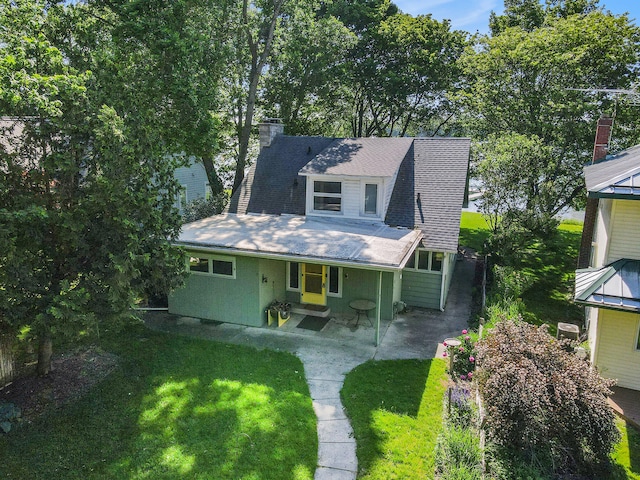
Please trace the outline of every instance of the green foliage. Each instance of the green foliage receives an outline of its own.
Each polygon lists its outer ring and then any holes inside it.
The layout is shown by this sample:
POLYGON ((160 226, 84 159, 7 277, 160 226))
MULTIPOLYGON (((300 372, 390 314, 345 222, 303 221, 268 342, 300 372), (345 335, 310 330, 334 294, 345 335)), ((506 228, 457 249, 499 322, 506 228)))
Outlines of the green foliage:
POLYGON ((445 355, 451 361, 451 371, 449 372, 453 380, 472 381, 475 369, 475 342, 470 333, 465 329, 457 339, 461 345, 447 345, 445 341, 446 352, 445 355))
POLYGON ((471 395, 471 391, 463 384, 458 383, 448 388, 448 393, 445 397, 446 410, 445 419, 445 427, 439 436, 436 448, 436 462, 438 478, 445 479, 482 479, 482 471, 481 466, 483 453, 480 444, 479 435, 476 428, 477 410, 474 406, 471 395))
POLYGON ((393 361, 367 362, 348 373, 340 396, 352 424, 357 444, 358 478, 369 479, 410 478, 432 478, 435 467, 434 453, 438 435, 442 429, 443 394, 446 388, 446 363, 441 360, 403 360, 393 361))
POLYGON ((508 266, 494 265, 493 271, 494 284, 491 291, 497 296, 499 301, 505 301, 514 302, 523 295, 523 294, 532 284, 532 276, 508 266))
POLYGON ((0 477, 39 479, 55 477, 69 479, 165 479, 188 478, 224 479, 247 478, 309 480, 313 478, 317 461, 317 440, 316 421, 301 361, 291 354, 216 343, 156 333, 133 327, 122 334, 105 333, 101 338, 105 349, 118 354, 120 366, 79 401, 47 414, 29 425, 25 424, 0 439, 0 477))
POLYGON ((521 321, 505 320, 496 324, 487 336, 479 341, 477 345, 479 371, 476 377, 486 411, 486 425, 489 438, 498 445, 527 462, 539 462, 539 467, 549 469, 553 472, 587 472, 602 471, 609 466, 609 456, 620 436, 614 421, 614 414, 607 401, 613 381, 604 379, 585 362, 566 350, 565 342, 556 340, 548 334, 545 327, 535 327, 521 321))
POLYGON ((593 2, 549 2, 545 10, 538 1, 515 1, 506 3, 505 16, 501 17, 492 37, 480 37, 477 45, 469 50, 460 60, 469 85, 454 95, 465 113, 465 123, 478 141, 474 169, 483 182, 486 191, 482 205, 483 213, 487 214, 494 234, 493 250, 508 259, 514 256, 513 246, 527 246, 551 232, 555 226, 554 216, 565 207, 582 205, 584 201, 583 165, 591 159, 596 121, 602 112, 616 113, 616 149, 637 143, 637 109, 631 114, 625 102, 614 105, 607 95, 590 95, 570 88, 628 87, 636 80, 640 50, 640 30, 625 16, 616 16, 593 9, 593 2))
POLYGON ((464 428, 453 425, 449 425, 440 436, 438 440, 437 452, 438 464, 438 478, 445 480, 479 480, 483 478, 481 467, 482 454, 477 433, 469 428, 464 428))
POLYGON ((0 403, 0 428, 5 434, 10 432, 13 426, 13 424, 21 419, 21 410, 12 403, 0 403))
POLYGON ((188 202, 183 209, 182 220, 186 223, 192 222, 214 215, 221 213, 224 209, 228 201, 228 196, 226 192, 224 192, 216 196, 212 196, 208 199, 200 198, 188 202))
POLYGON ((0 4, 0 28, 4 34, 0 47, 0 110, 11 118, 2 125, 5 141, 0 148, 0 190, 0 314, 2 321, 16 330, 27 324, 43 346, 52 335, 72 337, 85 327, 129 317, 129 309, 141 291, 169 289, 178 285, 184 268, 181 253, 168 243, 179 233, 179 216, 172 204, 179 187, 172 174, 181 159, 167 159, 165 155, 175 144, 167 144, 161 124, 165 119, 161 105, 141 107, 142 92, 126 90, 121 82, 130 72, 123 62, 121 75, 109 76, 103 63, 110 52, 108 40, 101 48, 88 49, 89 31, 100 32, 90 6, 52 6, 40 0, 0 4))

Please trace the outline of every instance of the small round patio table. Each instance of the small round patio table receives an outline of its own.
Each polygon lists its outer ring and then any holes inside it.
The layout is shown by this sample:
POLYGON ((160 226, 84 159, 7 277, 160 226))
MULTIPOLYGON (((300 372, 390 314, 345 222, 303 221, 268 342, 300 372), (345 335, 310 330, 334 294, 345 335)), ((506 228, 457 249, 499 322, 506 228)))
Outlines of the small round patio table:
POLYGON ((364 314, 372 327, 373 325, 368 315, 368 312, 374 309, 376 305, 374 301, 363 299, 357 299, 349 302, 349 307, 353 309, 356 313, 357 318, 356 323, 356 327, 358 326, 360 315, 364 314))

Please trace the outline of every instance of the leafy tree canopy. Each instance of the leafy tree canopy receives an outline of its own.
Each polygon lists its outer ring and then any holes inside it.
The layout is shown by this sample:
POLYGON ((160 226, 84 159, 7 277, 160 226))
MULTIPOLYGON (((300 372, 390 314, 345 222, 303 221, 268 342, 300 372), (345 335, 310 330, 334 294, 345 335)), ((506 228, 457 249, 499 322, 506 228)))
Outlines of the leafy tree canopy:
MULTIPOLYGON (((76 335, 82 330, 98 329, 103 323, 127 317, 136 297, 175 286, 184 268, 182 254, 168 243, 178 235, 180 220, 172 204, 179 187, 172 173, 181 158, 165 156, 167 145, 163 134, 161 105, 152 113, 147 109, 140 111, 135 92, 122 89, 111 106, 103 94, 118 77, 95 73, 87 67, 97 66, 113 52, 107 49, 93 52, 81 51, 91 37, 89 27, 95 19, 87 7, 56 6, 40 0, 2 0, 0 7, 0 109, 6 116, 2 123, 4 140, 0 146, 0 285, 0 320, 4 328, 26 328, 40 343, 39 372, 45 374, 49 368, 52 335, 76 335), (78 30, 61 28, 78 24, 78 30)), ((121 63, 125 75, 130 64, 121 63)), ((106 37, 94 29, 91 34, 106 37)))

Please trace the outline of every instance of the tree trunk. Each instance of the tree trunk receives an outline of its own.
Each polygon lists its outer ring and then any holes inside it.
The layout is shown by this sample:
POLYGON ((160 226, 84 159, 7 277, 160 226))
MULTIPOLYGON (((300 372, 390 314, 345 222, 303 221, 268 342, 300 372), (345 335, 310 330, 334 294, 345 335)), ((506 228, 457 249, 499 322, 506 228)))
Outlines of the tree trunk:
POLYGON ((48 334, 43 334, 40 338, 38 352, 37 374, 40 376, 44 376, 48 375, 51 370, 52 344, 52 340, 50 334, 46 333, 48 334))
POLYGON ((224 187, 216 171, 213 161, 211 157, 203 157, 202 162, 205 169, 211 191, 213 197, 215 197, 222 193, 224 189, 224 187))

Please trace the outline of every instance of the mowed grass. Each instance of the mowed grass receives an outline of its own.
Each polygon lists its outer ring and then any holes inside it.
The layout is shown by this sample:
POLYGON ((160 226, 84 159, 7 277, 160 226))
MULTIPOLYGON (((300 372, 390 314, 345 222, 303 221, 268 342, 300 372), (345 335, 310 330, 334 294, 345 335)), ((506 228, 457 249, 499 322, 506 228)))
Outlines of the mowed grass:
POLYGON ((352 424, 357 444, 358 478, 374 480, 421 478, 434 478, 435 462, 435 450, 437 438, 443 427, 443 397, 447 384, 446 363, 441 359, 424 360, 371 361, 359 366, 347 375, 341 394, 342 400, 352 424))
POLYGON ((614 464, 614 473, 611 477, 617 480, 640 480, 640 432, 631 425, 618 418, 617 424, 622 434, 621 440, 616 447, 612 457, 614 464))
POLYGON ((50 413, 32 424, 23 426, 0 438, 0 478, 19 479, 313 479, 317 460, 316 421, 301 362, 293 355, 161 334, 138 328, 120 335, 103 347, 120 355, 120 366, 80 401, 50 413))
MULTIPOLYGON (((530 276, 531 286, 522 296, 526 308, 525 319, 534 324, 548 324, 550 333, 555 335, 557 322, 578 323, 582 322, 582 309, 572 303, 577 258, 581 239, 582 223, 571 221, 560 223, 555 235, 531 245, 523 247, 514 267, 530 276)), ((461 221, 460 244, 477 249, 482 247, 483 243, 490 235, 489 227, 481 213, 463 212, 461 221)))
POLYGON ((474 212, 463 211, 462 214, 459 240, 459 244, 464 247, 470 247, 479 253, 483 251, 483 243, 489 238, 490 232, 490 228, 482 214, 474 212))

